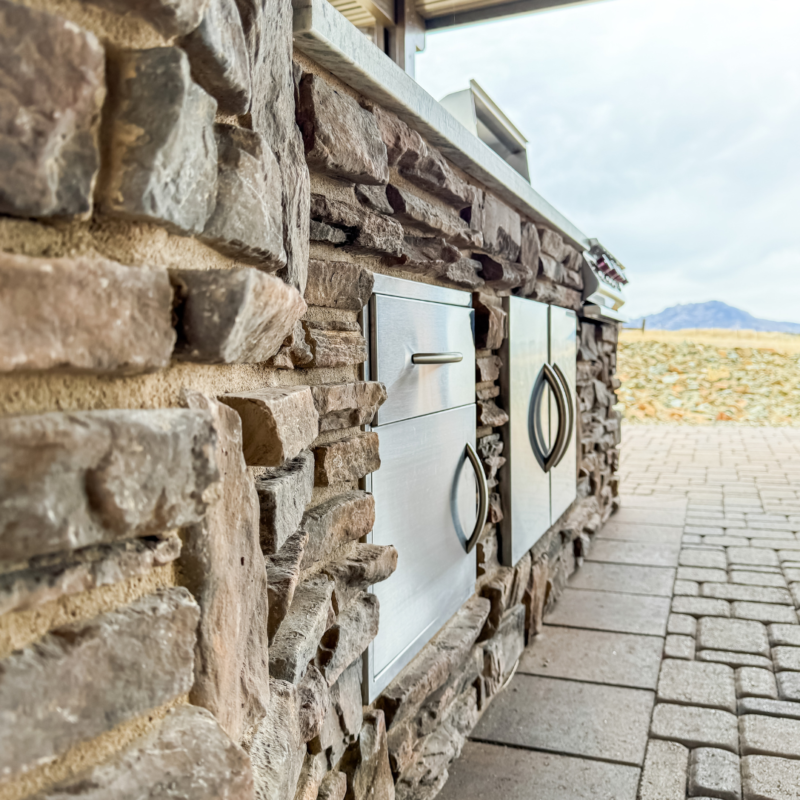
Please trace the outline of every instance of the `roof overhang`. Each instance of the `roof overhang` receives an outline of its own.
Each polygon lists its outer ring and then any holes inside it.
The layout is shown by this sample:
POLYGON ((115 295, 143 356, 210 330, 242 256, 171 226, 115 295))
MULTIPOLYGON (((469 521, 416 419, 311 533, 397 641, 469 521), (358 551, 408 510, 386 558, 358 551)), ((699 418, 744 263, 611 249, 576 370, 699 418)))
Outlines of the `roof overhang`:
POLYGON ((416 6, 419 14, 424 18, 426 30, 437 30, 465 25, 483 21, 527 14, 552 9, 586 4, 598 0, 510 0, 437 0, 417 0, 416 6))

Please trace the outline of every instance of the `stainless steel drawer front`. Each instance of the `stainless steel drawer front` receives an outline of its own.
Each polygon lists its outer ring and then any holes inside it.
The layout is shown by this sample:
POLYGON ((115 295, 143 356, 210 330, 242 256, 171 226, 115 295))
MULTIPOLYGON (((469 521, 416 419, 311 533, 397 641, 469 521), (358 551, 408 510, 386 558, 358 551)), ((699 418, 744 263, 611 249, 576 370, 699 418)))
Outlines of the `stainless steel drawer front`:
POLYGON ((371 299, 370 312, 372 318, 371 365, 372 379, 383 382, 387 388, 388 398, 377 414, 374 425, 382 425, 475 402, 475 354, 471 308, 378 294, 371 299))
MULTIPOLYGON (((507 461, 502 471, 500 483, 504 508, 504 519, 500 522, 501 540, 501 560, 504 565, 513 566, 550 527, 550 480, 536 459, 530 435, 532 406, 535 387, 548 357, 548 309, 546 305, 522 298, 508 297, 505 306, 508 313, 508 335, 501 353, 504 363, 501 379, 503 396, 508 399, 509 422, 504 429, 504 451, 507 461)), ((539 422, 545 446, 551 447, 550 423, 546 393, 539 407, 539 422)))
POLYGON ((466 443, 475 446, 476 423, 474 403, 463 407, 379 427, 382 467, 372 475, 372 489, 376 505, 376 521, 372 536, 373 543, 396 546, 399 554, 397 571, 386 581, 378 584, 373 589, 381 604, 380 628, 369 655, 367 702, 371 702, 411 660, 473 593, 476 577, 476 553, 466 554, 466 542, 476 522, 476 482, 472 467, 466 456, 466 443))

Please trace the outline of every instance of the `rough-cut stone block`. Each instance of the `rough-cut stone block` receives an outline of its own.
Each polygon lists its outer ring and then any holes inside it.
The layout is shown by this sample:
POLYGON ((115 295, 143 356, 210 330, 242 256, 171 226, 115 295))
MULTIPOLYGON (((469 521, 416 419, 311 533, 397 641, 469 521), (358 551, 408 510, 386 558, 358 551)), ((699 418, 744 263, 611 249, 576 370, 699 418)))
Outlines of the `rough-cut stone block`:
POLYGON ((474 306, 476 314, 476 347, 480 349, 497 350, 501 346, 506 334, 506 313, 502 308, 502 300, 498 297, 483 293, 477 293, 474 297, 474 306))
POLYGON ((94 4, 121 15, 135 14, 145 20, 165 37, 183 36, 191 32, 200 24, 208 4, 208 0, 90 0, 94 4))
POLYGON ((99 186, 99 201, 105 214, 154 223, 180 234, 200 234, 216 205, 217 151, 213 128, 217 102, 191 80, 189 59, 181 49, 168 47, 137 51, 121 51, 112 59, 109 74, 109 90, 113 98, 107 110, 108 148, 99 186))
POLYGON ((480 382, 496 381, 499 377, 501 369, 503 365, 502 359, 498 356, 494 355, 490 355, 476 359, 478 378, 480 382))
POLYGON ((411 717, 418 711, 429 696, 445 683, 454 668, 465 660, 483 627, 492 605, 486 598, 474 597, 465 603, 443 629, 400 675, 387 688, 376 701, 376 706, 384 711, 390 728, 403 720, 411 717))
POLYGON ((457 263, 461 257, 460 250, 447 242, 443 238, 406 235, 403 241, 403 252, 399 263, 409 270, 415 266, 423 269, 429 268, 436 263, 457 263))
POLYGON ((308 510, 301 521, 301 529, 308 533, 309 539, 302 564, 304 570, 314 563, 323 560, 345 543, 365 537, 372 529, 375 519, 375 505, 373 496, 362 491, 346 492, 308 510))
POLYGON ((176 287, 178 303, 178 342, 175 353, 176 359, 198 363, 258 363, 275 355, 306 309, 306 305, 298 291, 277 278, 255 269, 244 268, 233 270, 188 270, 172 271, 171 278, 176 287))
POLYGON ((209 502, 204 493, 220 477, 214 459, 215 435, 209 413, 179 409, 160 410, 126 410, 56 413, 0 418, 0 561, 20 562, 38 555, 130 538, 162 534, 171 529, 196 523, 203 517, 209 502))
POLYGON ((315 484, 319 486, 327 486, 339 483, 359 480, 367 474, 380 469, 379 442, 378 434, 374 432, 363 432, 328 444, 319 445, 315 450, 315 484))
POLYGON ((333 367, 357 365, 363 363, 367 357, 366 341, 357 322, 339 321, 335 320, 321 321, 304 320, 303 325, 306 335, 306 340, 311 350, 312 358, 310 366, 321 367, 333 367))
POLYGON ((343 229, 334 227, 318 220, 310 220, 309 236, 311 241, 320 242, 324 242, 329 244, 340 245, 346 244, 348 240, 348 235, 343 229))
POLYGON ((371 210, 383 214, 392 215, 394 212, 392 206, 389 202, 387 195, 387 188, 383 185, 372 185, 356 184, 354 187, 355 194, 360 203, 371 210))
POLYGON ((639 790, 638 800, 685 800, 687 779, 689 749, 677 743, 651 739, 648 743, 639 790))
POLYGON ((302 324, 299 320, 293 327, 291 331, 276 354, 266 362, 266 366, 281 369, 293 369, 310 365, 313 360, 312 352, 306 341, 305 330, 302 324))
POLYGON ((539 234, 534 224, 530 222, 524 221, 521 224, 521 236, 519 261, 535 274, 538 270, 541 245, 539 234))
POLYGON ((478 274, 481 268, 480 262, 469 258, 461 258, 454 263, 439 261, 425 262, 418 264, 410 263, 403 265, 404 270, 423 274, 440 279, 444 283, 457 287, 473 290, 479 289, 485 285, 485 281, 478 274))
POLYGON ((343 383, 313 386, 312 390, 315 406, 320 417, 319 424, 320 432, 342 428, 359 426, 371 423, 378 409, 386 399, 387 395, 384 384, 374 381, 362 381, 353 383, 343 383))
POLYGON ((311 198, 310 215, 313 220, 320 221, 345 233, 345 243, 341 246, 346 250, 351 250, 364 254, 401 256, 404 229, 397 221, 389 217, 369 212, 359 205, 353 205, 321 195, 313 194, 311 198))
POLYGON ((741 800, 741 787, 740 764, 738 756, 724 750, 713 748, 699 748, 692 751, 690 758, 688 778, 688 794, 692 797, 708 796, 725 800, 741 800))
POLYGON ((326 753, 311 754, 310 752, 306 754, 294 796, 294 800, 318 800, 322 782, 326 776, 328 765, 326 753))
POLYGON ((364 184, 378 185, 387 184, 389 177, 388 162, 386 148, 380 136, 374 115, 363 108, 352 98, 336 90, 321 77, 311 74, 305 74, 299 84, 299 100, 296 113, 297 121, 302 133, 308 166, 314 171, 364 184))
POLYGON ((270 689, 271 701, 266 716, 255 730, 241 743, 251 758, 257 800, 286 800, 293 798, 307 752, 302 737, 300 722, 298 687, 286 681, 270 678, 270 689))
POLYGON ((331 772, 326 775, 322 782, 317 796, 317 800, 345 800, 347 789, 347 775, 342 772, 331 772))
POLYGON ((736 714, 736 695, 733 669, 723 664, 694 661, 677 661, 668 659, 662 663, 658 686, 657 700, 662 702, 722 709, 736 714))
POLYGON ((539 228, 539 236, 541 244, 541 251, 557 261, 564 261, 569 255, 569 246, 565 244, 560 234, 550 229, 544 228, 539 228))
POLYGON ((339 613, 358 595, 369 587, 390 577, 396 569, 398 554, 394 546, 383 546, 357 542, 347 557, 326 564, 322 571, 334 581, 335 586, 333 599, 335 612, 339 613))
POLYGON ((477 403, 478 419, 478 423, 483 426, 494 427, 501 427, 507 423, 509 418, 507 413, 491 400, 485 400, 477 403))
POLYGON ((197 605, 185 588, 175 588, 142 598, 131 605, 84 622, 57 629, 29 647, 13 653, 0 663, 0 775, 4 779, 48 762, 69 749, 188 691, 192 684, 195 631, 199 615, 197 605))
POLYGON ((270 648, 269 671, 271 677, 294 684, 298 684, 316 653, 320 640, 333 621, 334 614, 331 602, 331 598, 334 585, 327 577, 315 577, 301 584, 295 591, 292 603, 273 640, 270 648))
POLYGON ((63 372, 123 375, 154 371, 168 366, 175 341, 175 333, 172 327, 172 292, 166 270, 133 268, 102 259, 78 258, 41 259, 0 253, 0 371, 56 370, 63 372))
POLYGON ((317 657, 317 663, 329 686, 333 685, 346 668, 356 660, 366 649, 377 634, 379 622, 379 601, 376 595, 362 592, 347 606, 339 614, 335 622, 322 636, 317 657))
POLYGON ((220 113, 230 115, 240 115, 249 111, 251 95, 250 64, 240 15, 235 0, 209 0, 204 16, 199 26, 180 40, 180 46, 188 53, 193 78, 217 101, 220 113))
POLYGON ((474 254, 474 258, 481 264, 480 274, 488 286, 496 291, 508 294, 508 290, 522 285, 533 276, 521 264, 514 264, 483 254, 474 254))
POLYGON ((751 697, 760 697, 776 699, 778 695, 775 677, 771 671, 752 667, 741 667, 736 670, 735 679, 738 698, 751 697))
POLYGON ((797 787, 800 783, 800 761, 762 756, 747 756, 741 759, 741 768, 744 800, 794 800, 797 796, 797 787))
POLYGON ((259 507, 254 485, 242 455, 242 432, 239 417, 232 409, 194 392, 186 392, 186 401, 190 407, 207 411, 212 414, 217 435, 216 459, 222 478, 204 519, 186 530, 181 566, 187 585, 197 598, 201 608, 195 663, 195 683, 191 695, 192 702, 210 710, 234 741, 239 741, 244 733, 264 716, 269 699, 268 670, 267 577, 259 542, 259 507))
POLYGON ((298 687, 299 723, 301 739, 306 743, 319 735, 325 717, 328 712, 330 704, 330 693, 328 685, 324 677, 315 666, 310 665, 304 677, 298 687))
POLYGON ((492 638, 484 644, 483 675, 487 696, 491 697, 501 688, 515 667, 521 656, 525 646, 525 607, 521 603, 509 609, 500 621, 492 638))
POLYGON ((699 620, 697 641, 699 649, 722 650, 729 650, 766 656, 770 655, 769 642, 765 626, 759 622, 734 619, 703 618, 699 620))
POLYGON ((216 124, 214 128, 218 157, 218 175, 215 207, 200 237, 205 243, 224 254, 241 262, 251 264, 267 271, 276 271, 286 266, 287 260, 283 242, 282 197, 281 175, 277 160, 259 133, 228 124, 216 124))
POLYGON ((353 800, 395 800, 395 788, 390 766, 387 745, 386 725, 383 712, 379 710, 373 710, 364 715, 364 723, 358 739, 346 753, 340 767, 349 777, 347 797, 353 800))
MULTIPOLYGON (((521 243, 521 221, 518 213, 491 193, 474 190, 474 198, 471 206, 470 227, 483 233, 483 249, 490 254, 500 256, 514 263, 520 255, 521 243)), ((532 264, 528 266, 535 273, 536 264, 532 264)))
POLYGON ((308 283, 306 287, 305 300, 310 306, 320 306, 360 312, 372 294, 374 280, 371 272, 356 264, 345 262, 333 262, 310 260, 309 265, 308 283))
POLYGON ((191 798, 195 800, 251 800, 255 797, 250 759, 242 749, 228 738, 210 712, 202 708, 185 705, 170 710, 156 730, 135 741, 110 759, 71 780, 34 795, 32 800, 105 800, 112 797, 116 800, 141 800, 145 798, 191 798))
POLYGON ((556 284, 549 280, 541 276, 536 279, 531 297, 540 302, 554 305, 577 311, 581 310, 582 302, 582 297, 581 292, 556 284))
POLYGON ((308 503, 310 503, 313 491, 314 456, 309 450, 277 467, 268 468, 256 478, 255 485, 260 505, 260 535, 263 552, 268 555, 276 553, 282 548, 287 539, 297 531, 308 503))
POLYGON ((301 572, 300 568, 309 535, 303 531, 299 531, 287 539, 279 551, 266 557, 268 608, 268 630, 269 640, 272 641, 281 623, 286 616, 292 603, 301 572))
POLYGON ((723 710, 658 703, 653 712, 650 735, 654 738, 664 739, 678 742, 690 748, 707 746, 721 748, 737 754, 739 738, 737 727, 737 716, 723 710))
POLYGON ((287 388, 270 387, 247 393, 222 395, 219 399, 236 410, 242 420, 245 462, 250 466, 278 466, 295 457, 312 443, 317 436, 318 426, 318 415, 314 407, 312 394, 309 386, 296 386, 287 388))
POLYGON ((0 213, 25 217, 85 217, 91 213, 93 189, 100 164, 97 137, 105 91, 105 52, 95 36, 63 18, 2 0, 0 4, 0 83, 4 87, 0 105, 0 117, 3 121, 0 136, 0 173, 3 177, 0 189, 0 213))
POLYGON ((317 737, 308 743, 309 752, 313 754, 326 753, 329 763, 338 763, 347 748, 356 738, 362 726, 363 718, 361 683, 362 664, 357 659, 340 677, 330 689, 330 706, 317 737))
POLYGON ((546 278, 556 284, 565 284, 566 272, 561 263, 545 254, 540 255, 540 269, 538 274, 546 278))
POLYGON ((387 188, 386 195, 397 220, 429 233, 440 234, 446 239, 461 247, 481 247, 483 243, 483 236, 481 232, 474 230, 459 216, 451 210, 444 210, 408 191, 390 184, 387 188))
POLYGON ((739 720, 739 726, 742 755, 761 755, 782 756, 792 758, 800 758, 800 720, 785 719, 769 716, 751 715, 742 716, 739 720))

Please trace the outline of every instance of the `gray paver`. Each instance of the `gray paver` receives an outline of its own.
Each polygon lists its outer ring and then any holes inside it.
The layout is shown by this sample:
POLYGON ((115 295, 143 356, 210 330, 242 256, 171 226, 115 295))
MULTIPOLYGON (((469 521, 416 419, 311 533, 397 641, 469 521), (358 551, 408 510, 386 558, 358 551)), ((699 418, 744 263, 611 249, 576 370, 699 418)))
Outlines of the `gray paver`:
POLYGON ((710 650, 701 650, 696 652, 696 659, 700 661, 710 661, 719 663, 723 663, 736 668, 744 666, 749 666, 771 670, 772 666, 771 660, 762 656, 745 653, 739 653, 730 651, 710 650))
POLYGON ((698 623, 697 642, 698 649, 720 650, 751 653, 763 656, 770 656, 769 642, 765 626, 757 621, 708 617, 700 619, 698 623))
MULTIPOLYGON (((786 582, 782 576, 778 574, 736 570, 731 570, 729 578, 731 583, 756 586, 769 586, 777 588, 786 588, 786 582)), ((796 580, 800 580, 799 576, 796 580)))
POLYGON ((616 564, 586 561, 580 569, 576 571, 570 579, 569 584, 572 588, 619 592, 623 589, 625 593, 670 597, 675 576, 675 569, 666 568, 616 564))
POLYGON ((725 800, 741 800, 741 786, 740 765, 738 756, 725 750, 714 748, 697 748, 691 752, 689 765, 688 780, 688 792, 691 797, 706 795, 725 800))
POLYGON ((792 701, 800 701, 800 673, 787 671, 777 673, 776 678, 779 694, 782 699, 792 701))
POLYGON ((800 569, 793 567, 784 567, 784 574, 787 580, 794 582, 800 581, 800 569))
POLYGON ((657 702, 663 702, 722 709, 736 714, 736 694, 733 669, 725 664, 695 661, 682 661, 668 659, 662 662, 657 691, 657 702))
POLYGON ((680 566, 677 571, 677 580, 690 581, 701 583, 706 582, 716 582, 725 583, 728 579, 727 571, 723 569, 717 569, 698 567, 688 567, 680 566))
POLYGON ((506 690, 492 701, 470 737, 476 740, 581 756, 594 757, 640 767, 644 759, 648 725, 653 702, 653 692, 647 691, 584 683, 518 674, 506 690))
POLYGON ((695 655, 695 642, 693 637, 685 635, 668 634, 665 640, 663 653, 665 658, 670 658, 692 660, 695 655))
POLYGON ((670 613, 668 620, 667 630, 668 634, 677 634, 690 636, 694 637, 696 633, 697 621, 694 617, 687 615, 670 613))
POLYGON ((738 752, 738 744, 737 717, 729 712, 715 709, 659 703, 654 709, 651 727, 651 736, 678 742, 692 748, 697 747, 717 747, 728 750, 734 753, 738 752))
POLYGON ((605 539, 638 542, 647 542, 670 545, 678 545, 681 541, 681 529, 677 527, 656 525, 627 523, 618 523, 612 518, 596 535, 596 540, 605 539))
POLYGON ((748 756, 741 759, 741 765, 743 792, 744 800, 799 800, 798 786, 800 786, 800 762, 781 758, 775 758, 763 756, 748 756))
POLYGON ((505 800, 636 800, 639 768, 548 753, 535 752, 468 741, 465 745, 461 757, 449 769, 449 779, 436 800, 486 800, 500 796, 505 800))
POLYGON ((677 596, 673 598, 672 607, 672 612, 686 614, 697 617, 715 616, 720 617, 730 617, 731 612, 730 605, 727 601, 712 598, 677 596))
POLYGON ((741 547, 732 547, 727 550, 728 564, 749 565, 778 566, 778 555, 771 549, 751 547, 747 548, 741 547))
POLYGON ((639 791, 639 800, 685 800, 686 792, 689 750, 681 744, 651 738, 648 745, 639 791))
POLYGON ((753 698, 742 698, 738 704, 738 712, 740 717, 746 714, 755 714, 780 717, 800 720, 800 703, 783 700, 777 700, 766 698, 753 698))
POLYGON ((728 600, 736 600, 763 603, 793 605, 792 598, 786 589, 762 586, 743 585, 730 583, 709 583, 703 585, 701 589, 701 596, 711 597, 728 600))
POLYGON ((800 626, 787 624, 772 624, 768 626, 769 640, 773 646, 780 645, 800 646, 800 626))
POLYGON ((752 667, 741 667, 736 669, 735 678, 737 696, 741 699, 747 697, 758 697, 776 699, 778 695, 776 682, 774 674, 769 670, 752 667))
POLYGON ((680 547, 678 546, 607 540, 595 540, 586 561, 664 567, 676 567, 680 547))
POLYGON ((796 608, 800 606, 800 583, 791 583, 789 588, 791 593, 793 604, 796 608))
POLYGON ((793 758, 800 758, 800 720, 748 714, 739 718, 739 723, 741 750, 742 755, 768 755, 793 758))
POLYGON ((679 557, 679 565, 683 567, 697 567, 727 570, 727 562, 724 550, 718 549, 683 548, 680 552, 679 557))
POLYGON ((547 624, 628 633, 647 634, 664 636, 670 603, 669 598, 650 597, 608 592, 598 592, 572 589, 568 587, 564 591, 553 609, 546 618, 547 624))
POLYGON ((774 604, 734 601, 731 610, 734 617, 744 619, 755 620, 766 623, 797 623, 797 616, 793 607, 774 604))
POLYGON ((683 509, 674 509, 630 508, 624 508, 620 508, 612 517, 610 521, 620 523, 643 523, 673 526, 682 526, 684 522, 685 512, 683 509))
POLYGON ((674 586, 672 594, 676 595, 693 596, 699 596, 700 592, 700 584, 694 581, 676 580, 674 586))
POLYGON ((523 653, 518 669, 518 673, 562 678, 654 690, 657 684, 662 652, 662 641, 657 637, 559 627, 546 625, 543 631, 523 653))
POLYGON ((800 671, 800 647, 780 646, 772 647, 772 658, 776 671, 800 671))

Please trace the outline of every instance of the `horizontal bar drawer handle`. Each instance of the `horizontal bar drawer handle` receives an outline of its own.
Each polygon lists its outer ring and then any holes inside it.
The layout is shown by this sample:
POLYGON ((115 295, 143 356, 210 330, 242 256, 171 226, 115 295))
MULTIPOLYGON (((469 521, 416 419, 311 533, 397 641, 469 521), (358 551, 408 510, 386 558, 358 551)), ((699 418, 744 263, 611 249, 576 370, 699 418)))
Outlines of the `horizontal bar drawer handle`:
POLYGON ((413 354, 411 360, 413 364, 422 365, 440 364, 457 363, 463 361, 463 354, 459 352, 445 352, 443 353, 417 353, 413 354))

